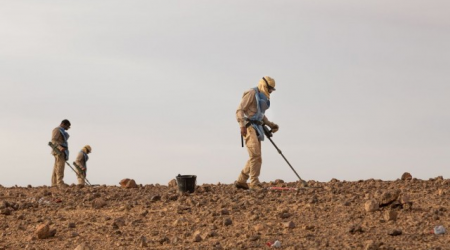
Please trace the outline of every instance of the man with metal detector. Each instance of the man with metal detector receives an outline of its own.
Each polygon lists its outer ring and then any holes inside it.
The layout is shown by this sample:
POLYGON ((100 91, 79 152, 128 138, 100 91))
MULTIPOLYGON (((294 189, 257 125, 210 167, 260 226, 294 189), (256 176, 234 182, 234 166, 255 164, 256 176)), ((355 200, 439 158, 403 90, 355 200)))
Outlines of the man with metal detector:
POLYGON ((78 184, 82 186, 89 183, 86 178, 87 166, 87 162, 89 158, 88 153, 89 155, 92 151, 91 146, 87 145, 80 150, 76 159, 73 163, 78 173, 77 174, 78 184))
POLYGON ((236 112, 237 120, 240 126, 241 137, 242 141, 245 140, 245 142, 249 156, 249 159, 234 184, 236 188, 245 189, 261 189, 262 187, 259 181, 259 177, 262 163, 261 148, 261 143, 264 139, 264 132, 263 125, 266 124, 271 128, 273 133, 277 132, 279 128, 278 125, 268 120, 264 112, 270 107, 270 95, 275 89, 275 80, 268 76, 264 76, 259 82, 257 87, 252 88, 244 93, 240 104, 236 112), (250 186, 246 183, 250 177, 250 186))
POLYGON ((65 163, 69 158, 68 142, 69 136, 67 132, 70 128, 71 124, 69 120, 64 119, 59 126, 53 129, 51 143, 55 145, 55 149, 51 151, 55 158, 55 161, 51 181, 53 186, 63 187, 67 187, 68 185, 64 183, 63 179, 64 177, 64 171, 65 163))

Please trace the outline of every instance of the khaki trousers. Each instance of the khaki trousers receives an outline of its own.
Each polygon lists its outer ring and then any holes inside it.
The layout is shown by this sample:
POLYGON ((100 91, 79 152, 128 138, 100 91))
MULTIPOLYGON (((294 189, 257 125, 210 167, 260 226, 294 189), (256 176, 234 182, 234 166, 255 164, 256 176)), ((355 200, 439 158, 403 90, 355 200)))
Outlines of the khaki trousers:
POLYGON ((55 156, 55 160, 54 167, 52 175, 52 186, 55 186, 64 184, 63 178, 64 178, 65 158, 65 154, 61 153, 63 154, 57 155, 53 155, 55 156))
POLYGON ((81 171, 77 169, 78 175, 77 173, 78 184, 83 185, 85 185, 86 171, 81 171))
POLYGON ((246 183, 250 177, 250 184, 252 185, 259 184, 259 178, 262 163, 261 148, 261 143, 258 139, 255 129, 251 125, 247 129, 247 135, 244 137, 249 156, 249 159, 240 174, 238 178, 238 183, 246 183))

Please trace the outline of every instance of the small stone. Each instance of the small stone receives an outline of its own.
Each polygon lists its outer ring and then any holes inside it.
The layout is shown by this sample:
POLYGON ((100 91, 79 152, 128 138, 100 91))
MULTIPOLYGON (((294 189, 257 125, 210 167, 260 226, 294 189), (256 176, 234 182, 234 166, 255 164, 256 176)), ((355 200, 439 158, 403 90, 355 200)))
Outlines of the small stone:
POLYGON ((120 187, 127 188, 138 188, 137 184, 136 183, 133 179, 127 179, 129 178, 121 180, 119 184, 122 186, 120 187))
POLYGON ((380 244, 373 241, 374 240, 369 240, 368 242, 367 240, 364 250, 379 250, 379 248, 380 244))
POLYGON ((0 209, 0 214, 7 215, 11 215, 11 209, 9 207, 5 207, 7 208, 0 209))
POLYGON ((154 195, 156 196, 152 196, 150 199, 151 203, 152 202, 160 201, 161 200, 161 196, 159 195, 154 195))
POLYGON ((403 194, 399 199, 399 201, 401 204, 405 204, 410 203, 410 198, 407 194, 403 194))
POLYGON ((400 190, 390 190, 386 191, 381 194, 379 202, 380 206, 383 206, 388 205, 397 200, 400 194, 400 190))
POLYGON ((180 241, 180 237, 179 239, 176 235, 172 240, 171 243, 175 245, 179 243, 180 241))
POLYGON ((175 187, 177 187, 177 183, 175 179, 171 179, 173 180, 169 181, 168 186, 172 188, 175 187))
POLYGON ((290 229, 295 228, 295 223, 292 221, 288 221, 290 222, 284 222, 283 225, 285 228, 289 228, 290 229))
POLYGON ((378 202, 372 199, 373 200, 370 200, 366 201, 365 206, 365 211, 368 212, 373 212, 378 210, 379 209, 379 205, 378 202))
POLYGON ((193 242, 198 242, 202 241, 201 233, 198 231, 196 231, 193 236, 193 242))
POLYGON ((222 215, 228 215, 231 213, 226 209, 222 209, 221 212, 222 215))
POLYGON ((232 220, 230 218, 226 218, 223 223, 226 227, 227 226, 232 225, 232 220))
POLYGON ((117 218, 116 218, 113 223, 113 227, 117 227, 117 228, 125 226, 125 218, 121 217, 117 218))
POLYGON ((402 174, 401 179, 402 180, 412 180, 412 175, 410 173, 406 172, 402 174))
POLYGON ((351 204, 351 202, 349 201, 345 201, 341 204, 344 206, 350 206, 351 204))
POLYGON ((147 240, 145 236, 141 236, 138 240, 138 245, 141 247, 148 247, 148 245, 147 240))
POLYGON ((397 219, 397 215, 398 215, 397 211, 393 210, 389 210, 385 212, 384 217, 386 221, 396 221, 397 219))
POLYGON ((284 180, 280 179, 277 179, 273 182, 276 184, 281 184, 285 183, 284 180))
POLYGON ((260 235, 253 235, 249 237, 249 240, 252 241, 256 241, 260 239, 260 235))
POLYGON ((291 214, 287 212, 284 212, 280 214, 280 218, 285 219, 289 218, 290 216, 291 218, 291 214))
POLYGON ((392 229, 394 230, 389 230, 388 233, 388 235, 393 236, 397 236, 402 234, 402 230, 398 229, 392 229))
POLYGON ((82 243, 78 245, 74 250, 91 250, 91 248, 86 244, 88 243, 82 243))
POLYGON ((363 233, 364 231, 360 225, 354 225, 350 227, 348 231, 349 233, 354 234, 358 232, 359 233, 363 233))
POLYGON ((35 233, 39 240, 40 239, 45 239, 50 237, 50 228, 48 224, 42 224, 38 225, 35 231, 35 233))
POLYGON ((264 224, 260 223, 258 224, 257 224, 253 227, 255 231, 259 232, 264 230, 265 228, 264 224))
POLYGON ((72 232, 71 235, 71 237, 76 237, 80 235, 76 232, 72 232))
POLYGON ((105 201, 101 198, 98 198, 94 200, 92 204, 92 207, 96 209, 99 209, 107 205, 105 201))

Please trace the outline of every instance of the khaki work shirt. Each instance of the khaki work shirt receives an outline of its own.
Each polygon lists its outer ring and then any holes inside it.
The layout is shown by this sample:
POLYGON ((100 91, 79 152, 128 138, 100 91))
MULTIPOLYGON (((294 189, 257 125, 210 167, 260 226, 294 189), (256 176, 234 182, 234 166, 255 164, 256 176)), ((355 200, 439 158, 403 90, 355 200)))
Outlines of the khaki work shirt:
POLYGON ((80 168, 82 168, 86 169, 86 163, 83 152, 80 151, 77 156, 75 162, 80 168))
MULTIPOLYGON (((240 127, 245 127, 247 122, 245 118, 249 118, 256 114, 257 112, 257 105, 256 96, 255 98, 256 91, 252 88, 244 93, 241 102, 238 107, 236 113, 236 117, 240 127)), ((264 114, 263 118, 263 122, 266 124, 270 124, 271 123, 264 114)))
MULTIPOLYGON (((59 146, 64 143, 64 138, 61 133, 60 131, 60 127, 56 127, 52 132, 52 137, 51 141, 54 145, 58 145, 59 146)), ((53 155, 57 154, 54 152, 52 152, 53 155)))

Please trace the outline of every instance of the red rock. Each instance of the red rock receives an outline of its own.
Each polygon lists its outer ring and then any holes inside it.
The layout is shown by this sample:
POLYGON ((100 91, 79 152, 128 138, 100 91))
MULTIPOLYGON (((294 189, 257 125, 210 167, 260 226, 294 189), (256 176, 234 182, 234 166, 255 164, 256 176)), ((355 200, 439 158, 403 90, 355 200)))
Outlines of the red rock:
POLYGON ((412 180, 412 175, 410 173, 406 172, 402 174, 401 179, 402 180, 412 180))
POLYGON ((50 228, 48 224, 41 224, 36 227, 35 233, 39 240, 40 239, 45 239, 51 237, 50 228))

